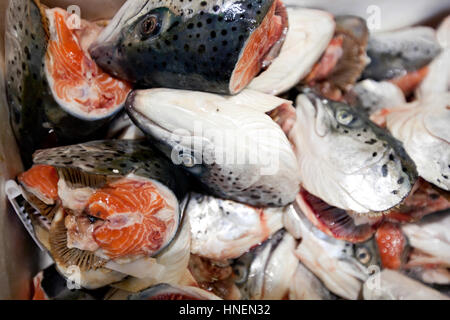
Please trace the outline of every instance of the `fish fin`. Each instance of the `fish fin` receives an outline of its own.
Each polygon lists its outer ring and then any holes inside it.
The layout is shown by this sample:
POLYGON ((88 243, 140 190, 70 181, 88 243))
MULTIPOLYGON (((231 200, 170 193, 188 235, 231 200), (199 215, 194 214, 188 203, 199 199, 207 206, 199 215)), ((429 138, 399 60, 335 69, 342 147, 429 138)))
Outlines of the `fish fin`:
POLYGON ((106 175, 94 174, 88 173, 78 168, 66 167, 67 168, 59 167, 58 172, 59 176, 65 181, 70 188, 80 188, 84 187, 99 188, 105 186, 108 180, 106 175))

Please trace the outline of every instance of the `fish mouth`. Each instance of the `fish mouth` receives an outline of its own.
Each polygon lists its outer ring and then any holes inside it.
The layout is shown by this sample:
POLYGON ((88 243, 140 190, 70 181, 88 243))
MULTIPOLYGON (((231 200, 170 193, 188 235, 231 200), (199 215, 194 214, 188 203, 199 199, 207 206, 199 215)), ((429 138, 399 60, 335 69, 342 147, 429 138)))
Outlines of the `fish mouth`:
POLYGON ((164 127, 155 121, 149 118, 141 112, 135 107, 135 103, 138 93, 137 91, 132 91, 128 96, 125 105, 125 109, 127 113, 134 124, 135 123, 142 130, 147 134, 154 136, 155 130, 161 135, 157 138, 163 142, 167 142, 162 138, 169 136, 174 135, 174 133, 168 129, 164 127))
POLYGON ((100 43, 96 42, 90 46, 88 51, 90 55, 97 65, 110 74, 115 77, 124 79, 132 83, 131 78, 127 77, 128 72, 126 68, 126 61, 122 57, 121 51, 116 47, 115 43, 111 42, 100 43))
POLYGON ((359 243, 364 242, 373 236, 382 218, 377 218, 370 222, 361 224, 357 224, 351 215, 345 210, 329 205, 324 201, 302 188, 296 200, 307 218, 320 230, 331 237, 353 243, 359 243))
POLYGON ((289 22, 288 21, 287 9, 281 0, 275 0, 261 24, 251 35, 244 46, 230 80, 229 90, 231 94, 236 94, 245 88, 251 81, 255 77, 262 71, 270 66, 271 62, 278 56, 287 34, 289 22))

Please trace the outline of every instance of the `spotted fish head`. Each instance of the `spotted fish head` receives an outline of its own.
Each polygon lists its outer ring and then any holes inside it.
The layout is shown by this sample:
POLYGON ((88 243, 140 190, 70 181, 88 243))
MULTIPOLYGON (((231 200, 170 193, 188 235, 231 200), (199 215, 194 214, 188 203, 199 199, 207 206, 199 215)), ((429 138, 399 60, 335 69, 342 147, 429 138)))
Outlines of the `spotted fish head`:
POLYGON ((50 252, 58 266, 68 267, 75 265, 86 271, 101 267, 109 261, 125 264, 158 254, 174 240, 180 225, 184 208, 183 199, 187 191, 183 174, 158 152, 150 147, 144 142, 133 140, 106 140, 36 151, 33 158, 36 166, 19 177, 19 181, 29 190, 37 195, 46 194, 56 205, 57 212, 52 219, 49 232, 50 252))
POLYGON ((367 48, 367 52, 370 62, 364 71, 362 77, 365 79, 371 79, 379 81, 384 80, 391 79, 403 76, 410 72, 416 71, 430 63, 442 50, 436 38, 435 31, 429 27, 418 26, 396 31, 371 35, 367 48))
MULTIPOLYGON (((131 174, 144 178, 158 181, 165 185, 172 190, 180 201, 185 195, 188 189, 185 183, 185 178, 182 173, 178 170, 156 150, 143 141, 127 140, 101 140, 87 143, 41 150, 37 151, 33 156, 34 163, 40 165, 47 165, 55 167, 61 175, 68 178, 72 178, 80 173, 84 173, 92 177, 97 177, 95 185, 89 185, 98 187, 103 185, 106 181, 102 177, 121 178, 131 174)), ((80 186, 93 179, 83 179, 80 181, 76 180, 72 183, 74 188, 80 186)))
POLYGON ((129 96, 126 107, 127 111, 134 123, 144 131, 173 162, 189 172, 203 184, 205 188, 216 196, 256 206, 284 206, 292 202, 299 191, 299 179, 297 163, 293 150, 284 132, 262 109, 268 106, 276 108, 287 100, 254 91, 246 90, 235 96, 225 96, 202 92, 161 88, 135 91, 129 96), (256 107, 249 107, 252 102, 256 107))
POLYGON ((378 127, 367 119, 362 112, 342 103, 320 98, 312 93, 308 93, 297 98, 297 115, 298 119, 296 136, 297 154, 301 170, 302 182, 308 191, 332 205, 345 210, 351 210, 359 213, 378 212, 386 211, 400 203, 409 193, 417 177, 415 165, 406 153, 401 143, 390 135, 387 131, 378 127))
POLYGON ((279 12, 286 10, 279 0, 227 0, 191 1, 173 0, 169 1, 143 0, 128 0, 90 49, 91 55, 104 70, 118 77, 135 83, 141 87, 165 87, 198 90, 220 93, 235 93, 243 89, 261 69, 263 60, 270 52, 272 48, 278 48, 287 28, 287 18, 279 12), (251 47, 256 41, 262 49, 258 54, 251 47))

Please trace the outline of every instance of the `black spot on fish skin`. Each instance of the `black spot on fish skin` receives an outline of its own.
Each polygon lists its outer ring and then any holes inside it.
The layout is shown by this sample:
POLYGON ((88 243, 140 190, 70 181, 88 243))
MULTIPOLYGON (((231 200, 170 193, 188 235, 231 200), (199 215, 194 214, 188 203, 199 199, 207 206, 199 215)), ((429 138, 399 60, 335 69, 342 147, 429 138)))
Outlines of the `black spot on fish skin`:
POLYGON ((432 200, 436 200, 440 198, 440 195, 435 193, 430 194, 429 196, 432 200))
POLYGON ((378 141, 375 139, 371 139, 367 141, 364 142, 367 144, 372 145, 376 143, 378 141))
MULTIPOLYGON (((236 16, 236 6, 217 5, 212 8, 210 2, 206 1, 198 2, 188 9, 183 9, 184 4, 175 5, 155 4, 155 9, 150 9, 150 13, 154 12, 161 12, 164 19, 170 19, 170 27, 154 38, 147 40, 142 40, 140 44, 144 50, 137 51, 131 35, 116 46, 119 47, 124 43, 133 45, 121 49, 121 60, 127 66, 126 75, 127 80, 136 83, 141 87, 164 87, 197 90, 228 94, 230 89, 229 82, 233 71, 236 66, 247 39, 258 26, 274 2, 270 1, 243 0, 235 3, 245 11, 245 17, 236 16), (198 54, 193 64, 187 53, 189 52, 198 54), (158 48, 156 43, 166 43, 158 48), (156 53, 156 59, 152 59, 152 53, 156 53), (165 59, 166 65, 161 63, 160 59, 165 59), (218 49, 213 51, 213 47, 220 48, 220 55, 218 49), (182 39, 186 39, 184 43, 178 43, 182 39), (177 15, 183 11, 185 16, 177 15), (170 43, 171 39, 179 41, 170 43)), ((110 65, 99 56, 96 59, 97 63, 112 74, 117 65, 113 59, 110 65)))
POLYGON ((388 169, 386 164, 384 164, 381 169, 382 173, 382 176, 385 177, 388 175, 388 169))

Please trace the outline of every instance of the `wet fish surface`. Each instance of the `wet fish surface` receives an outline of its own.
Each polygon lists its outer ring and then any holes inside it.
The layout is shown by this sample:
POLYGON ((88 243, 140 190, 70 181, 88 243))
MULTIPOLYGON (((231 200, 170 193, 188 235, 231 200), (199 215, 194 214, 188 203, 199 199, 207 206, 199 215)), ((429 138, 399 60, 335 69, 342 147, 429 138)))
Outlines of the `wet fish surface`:
POLYGON ((69 13, 61 9, 47 9, 37 1, 31 0, 10 1, 10 6, 7 12, 6 49, 7 100, 10 112, 10 120, 26 166, 31 165, 31 155, 35 150, 63 144, 79 143, 92 139, 100 139, 106 129, 106 126, 122 108, 130 88, 127 83, 113 78, 98 68, 87 52, 86 45, 94 39, 101 29, 99 25, 80 19, 78 26, 74 24, 69 13), (28 29, 33 25, 33 30, 28 29))
POLYGON ((242 90, 259 72, 263 66, 265 57, 273 55, 272 50, 279 50, 287 29, 287 17, 284 6, 280 0, 232 0, 186 1, 182 2, 146 0, 129 0, 123 6, 90 50, 96 62, 109 73, 136 84, 142 88, 163 87, 206 91, 227 94, 235 94, 242 90))
POLYGON ((284 212, 283 208, 255 208, 239 203, 228 200, 223 200, 205 195, 193 193, 185 211, 191 222, 192 242, 191 252, 200 256, 216 260, 236 259, 252 248, 264 241, 277 231, 283 227, 281 220, 284 212))
POLYGON ((35 166, 19 176, 19 180, 27 192, 35 198, 29 198, 32 204, 39 200, 37 208, 48 206, 54 207, 52 217, 44 211, 51 224, 48 230, 47 240, 43 240, 56 263, 59 271, 66 275, 74 265, 81 270, 86 278, 84 285, 88 287, 104 286, 109 281, 115 282, 124 278, 122 271, 132 270, 122 266, 137 265, 148 257, 156 256, 167 247, 176 236, 182 217, 182 202, 187 190, 186 177, 157 151, 148 146, 145 141, 117 140, 107 140, 37 151, 33 158, 35 166))
POLYGON ((126 108, 131 119, 175 164, 179 165, 199 181, 207 191, 220 198, 233 200, 255 206, 272 206, 283 207, 293 202, 299 189, 299 170, 291 145, 282 129, 266 113, 286 103, 290 105, 289 101, 252 90, 246 90, 235 96, 225 96, 208 93, 173 89, 151 89, 135 91, 129 96, 126 108))
POLYGON ((390 110, 386 118, 387 126, 392 135, 401 141, 406 151, 416 164, 419 175, 429 182, 447 191, 450 191, 450 132, 449 128, 450 118, 450 109, 447 107, 450 100, 450 93, 446 92, 427 96, 420 100, 390 110))
POLYGON ((359 213, 382 212, 399 205, 410 192, 416 180, 417 176, 415 165, 404 149, 401 143, 390 135, 387 131, 376 126, 362 112, 343 103, 325 99, 311 93, 297 97, 297 124, 290 137, 294 144, 301 171, 302 184, 307 191, 320 198, 330 205, 346 210, 350 210, 359 213))
POLYGON ((387 80, 406 75, 408 72, 412 72, 418 70, 431 62, 441 51, 441 49, 435 37, 435 32, 432 28, 426 27, 414 27, 401 30, 371 35, 368 45, 367 52, 370 59, 370 63, 363 72, 363 78, 377 80, 375 81, 387 80))

